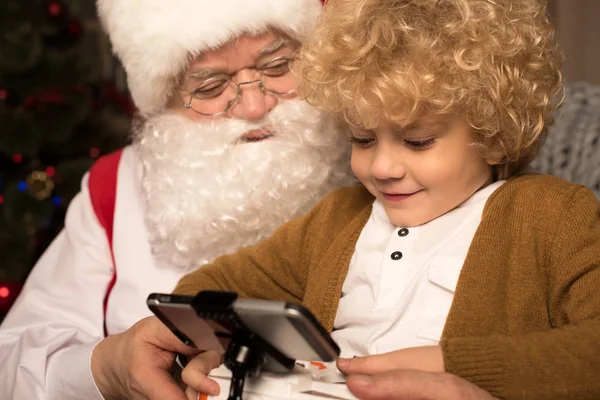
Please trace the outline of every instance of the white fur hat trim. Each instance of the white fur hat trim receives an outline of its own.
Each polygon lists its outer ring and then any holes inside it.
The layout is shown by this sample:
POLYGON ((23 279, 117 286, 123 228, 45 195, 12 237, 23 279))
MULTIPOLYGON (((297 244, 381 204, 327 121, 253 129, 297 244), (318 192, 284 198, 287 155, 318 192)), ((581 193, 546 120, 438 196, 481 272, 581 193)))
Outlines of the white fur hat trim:
POLYGON ((207 49, 217 48, 229 40, 242 33, 262 33, 268 26, 280 29, 293 37, 299 38, 312 28, 322 8, 320 0, 134 0, 97 0, 98 12, 104 28, 108 33, 115 53, 121 61, 127 73, 129 88, 136 106, 143 114, 151 114, 164 109, 175 78, 186 68, 190 58, 207 49))

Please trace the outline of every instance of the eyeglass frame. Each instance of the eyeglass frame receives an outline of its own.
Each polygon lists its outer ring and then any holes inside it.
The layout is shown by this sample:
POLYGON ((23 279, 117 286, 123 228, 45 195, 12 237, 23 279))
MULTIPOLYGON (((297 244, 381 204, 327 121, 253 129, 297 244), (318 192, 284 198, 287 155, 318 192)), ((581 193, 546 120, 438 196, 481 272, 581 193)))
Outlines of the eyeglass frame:
MULTIPOLYGON (((267 91, 278 96, 294 93, 297 89, 297 87, 285 92, 279 92, 266 88, 262 82, 264 70, 269 68, 264 67, 279 60, 287 59, 289 63, 293 62, 297 57, 291 55, 287 56, 283 56, 275 58, 263 64, 263 66, 251 68, 244 68, 249 69, 260 70, 260 78, 250 81, 246 81, 237 83, 232 80, 232 75, 229 75, 228 81, 236 87, 236 95, 233 100, 230 101, 225 110, 211 114, 203 113, 194 109, 191 104, 194 98, 193 91, 189 96, 189 100, 187 103, 179 91, 177 91, 185 109, 190 110, 200 115, 209 117, 218 116, 227 113, 238 101, 242 94, 241 87, 243 85, 249 85, 258 82, 261 92, 264 93, 267 91)), ((200 82, 196 87, 196 89, 202 85, 200 82)), ((287 74, 291 73, 291 69, 285 73, 287 74)))

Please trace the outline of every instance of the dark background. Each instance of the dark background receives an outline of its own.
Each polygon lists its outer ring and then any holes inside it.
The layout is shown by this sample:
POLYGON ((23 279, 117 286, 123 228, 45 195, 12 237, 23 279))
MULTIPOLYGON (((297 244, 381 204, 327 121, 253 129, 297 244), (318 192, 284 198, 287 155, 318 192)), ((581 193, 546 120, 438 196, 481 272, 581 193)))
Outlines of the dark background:
POLYGON ((79 189, 82 176, 98 157, 127 144, 130 122, 134 109, 125 88, 125 76, 120 66, 111 55, 109 44, 96 19, 94 1, 77 0, 0 0, 0 320, 13 301, 32 266, 62 227, 67 205, 79 189))

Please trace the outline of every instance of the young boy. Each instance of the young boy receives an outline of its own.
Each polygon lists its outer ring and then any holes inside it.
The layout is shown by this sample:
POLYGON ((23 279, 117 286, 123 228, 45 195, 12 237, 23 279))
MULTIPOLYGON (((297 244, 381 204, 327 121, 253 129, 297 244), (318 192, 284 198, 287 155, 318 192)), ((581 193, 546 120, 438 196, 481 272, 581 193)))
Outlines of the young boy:
POLYGON ((548 176, 522 174, 545 135, 562 86, 560 69, 561 59, 543 3, 536 0, 331 0, 311 40, 303 50, 302 89, 310 102, 345 119, 352 126, 352 169, 363 185, 335 191, 304 216, 286 224, 264 242, 223 258, 181 279, 175 293, 192 295, 202 289, 236 290, 241 296, 300 302, 313 311, 341 347, 343 357, 390 353, 384 368, 407 368, 450 372, 477 384, 499 398, 546 399, 600 399, 600 205, 588 189, 548 176))

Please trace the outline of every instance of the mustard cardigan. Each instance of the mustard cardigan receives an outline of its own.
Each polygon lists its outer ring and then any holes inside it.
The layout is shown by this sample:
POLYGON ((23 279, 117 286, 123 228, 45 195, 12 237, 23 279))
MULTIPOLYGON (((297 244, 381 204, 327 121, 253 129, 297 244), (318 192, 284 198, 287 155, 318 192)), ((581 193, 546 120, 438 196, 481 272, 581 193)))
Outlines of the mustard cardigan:
MULTIPOLYGON (((497 397, 508 399, 600 399, 600 203, 588 189, 553 177, 541 175, 525 175, 510 179, 493 193, 488 200, 463 266, 441 340, 446 370, 473 382, 497 397)), ((256 245, 218 259, 181 279, 175 293, 192 295, 206 289, 234 291, 244 297, 282 300, 301 303, 311 310, 324 326, 331 332, 348 266, 360 233, 370 215, 373 197, 361 186, 336 190, 320 202, 307 214, 285 224, 271 237, 256 245)))

